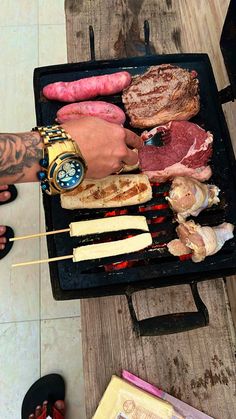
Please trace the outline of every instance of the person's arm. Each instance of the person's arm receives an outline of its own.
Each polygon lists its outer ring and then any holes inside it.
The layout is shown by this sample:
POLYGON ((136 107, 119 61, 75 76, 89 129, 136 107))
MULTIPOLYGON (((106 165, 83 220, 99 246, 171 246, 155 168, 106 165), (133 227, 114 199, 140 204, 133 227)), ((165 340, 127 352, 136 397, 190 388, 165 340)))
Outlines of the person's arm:
MULTIPOLYGON (((123 164, 133 165, 137 163, 138 155, 129 148, 139 148, 143 145, 141 139, 134 133, 117 125, 92 117, 85 117, 78 121, 71 121, 61 125, 71 136, 78 144, 88 166, 86 177, 97 178, 102 178, 121 169, 123 164)), ((0 134, 0 184, 7 184, 38 181, 37 173, 40 169, 39 162, 43 155, 43 146, 41 136, 36 132, 25 132, 27 133, 7 134, 0 134)))
POLYGON ((37 176, 37 172, 40 170, 39 161, 42 157, 42 141, 39 134, 36 132, 28 132, 24 133, 16 133, 12 134, 6 133, 0 134, 0 184, 8 184, 38 181, 37 176))

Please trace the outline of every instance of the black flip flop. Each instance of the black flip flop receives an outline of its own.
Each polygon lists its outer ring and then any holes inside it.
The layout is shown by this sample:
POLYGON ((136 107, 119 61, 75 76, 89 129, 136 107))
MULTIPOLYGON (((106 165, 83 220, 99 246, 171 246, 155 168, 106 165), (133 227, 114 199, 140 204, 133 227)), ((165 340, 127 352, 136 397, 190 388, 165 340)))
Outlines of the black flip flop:
POLYGON ((14 243, 15 242, 9 242, 9 238, 15 237, 14 236, 14 232, 12 228, 8 226, 6 226, 6 232, 3 234, 1 235, 7 238, 7 242, 5 244, 5 248, 2 250, 0 250, 0 259, 4 258, 10 251, 14 243))
POLYGON ((11 195, 9 199, 3 202, 0 202, 0 206, 1 205, 7 204, 15 200, 18 194, 16 187, 13 185, 8 185, 8 189, 4 191, 0 191, 0 193, 3 192, 10 192, 11 195))
POLYGON ((57 374, 49 374, 37 380, 30 388, 27 392, 25 396, 22 405, 22 409, 21 414, 22 419, 28 419, 30 414, 34 413, 37 406, 40 405, 42 406, 44 401, 48 400, 47 411, 47 415, 50 415, 52 418, 52 407, 57 400, 65 400, 65 383, 63 377, 57 374))

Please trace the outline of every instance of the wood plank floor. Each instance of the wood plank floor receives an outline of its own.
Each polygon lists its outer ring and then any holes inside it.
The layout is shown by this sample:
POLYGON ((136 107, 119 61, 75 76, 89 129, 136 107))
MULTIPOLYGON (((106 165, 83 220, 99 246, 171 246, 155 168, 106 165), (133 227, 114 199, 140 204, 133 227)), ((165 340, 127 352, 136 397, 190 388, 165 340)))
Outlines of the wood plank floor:
MULTIPOLYGON (((125 297, 111 297, 81 301, 82 336, 85 382, 87 418, 91 417, 113 373, 120 374, 121 368, 126 368, 212 416, 218 419, 232 419, 236 418, 234 334, 224 280, 202 282, 199 286, 200 293, 209 310, 210 316, 210 324, 207 328, 171 336, 139 338, 133 333, 125 297)), ((69 62, 81 61, 90 59, 88 29, 89 25, 93 25, 95 34, 95 50, 97 59, 115 58, 123 56, 144 54, 143 32, 142 30, 144 19, 148 19, 150 24, 150 34, 153 51, 159 53, 206 52, 210 56, 219 90, 228 84, 228 79, 219 47, 219 40, 229 0, 97 0, 89 2, 66 0, 65 5, 66 15, 68 58, 69 62)), ((173 287, 168 289, 145 291, 135 297, 136 308, 140 319, 164 313, 194 309, 187 287, 173 287)), ((226 104, 224 108, 232 139, 236 148, 236 104, 226 104)), ((232 279, 226 279, 231 302, 235 299, 235 287, 232 279)), ((233 315, 236 320, 235 305, 232 304, 233 315)))

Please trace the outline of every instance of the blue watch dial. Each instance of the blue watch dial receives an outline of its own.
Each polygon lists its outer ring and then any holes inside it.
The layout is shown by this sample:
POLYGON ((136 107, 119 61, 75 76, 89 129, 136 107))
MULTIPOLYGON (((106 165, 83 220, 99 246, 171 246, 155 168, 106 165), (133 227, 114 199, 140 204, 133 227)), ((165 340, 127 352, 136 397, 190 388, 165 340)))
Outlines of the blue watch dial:
POLYGON ((57 173, 56 178, 56 183, 63 189, 69 189, 73 188, 78 185, 83 177, 84 173, 84 166, 79 160, 73 159, 69 161, 67 161, 61 165, 57 173))

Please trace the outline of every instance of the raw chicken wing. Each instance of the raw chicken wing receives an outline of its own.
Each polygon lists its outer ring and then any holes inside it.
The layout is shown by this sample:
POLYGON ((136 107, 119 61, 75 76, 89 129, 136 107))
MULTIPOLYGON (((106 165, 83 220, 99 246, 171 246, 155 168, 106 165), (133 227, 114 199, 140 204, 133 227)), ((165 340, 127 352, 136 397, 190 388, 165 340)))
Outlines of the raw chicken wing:
POLYGON ((204 260, 206 256, 212 255, 216 253, 221 249, 225 242, 233 237, 233 232, 234 226, 230 223, 225 222, 216 227, 200 226, 199 224, 195 224, 193 220, 190 220, 179 225, 176 229, 179 239, 172 240, 167 246, 171 254, 178 256, 189 253, 192 253, 192 260, 195 262, 200 262, 204 260))
POLYGON ((219 191, 220 191, 218 187, 214 185, 208 185, 204 184, 193 178, 190 177, 176 176, 172 182, 168 197, 166 197, 172 209, 176 213, 176 217, 179 222, 184 222, 187 217, 191 215, 196 216, 204 209, 218 203, 220 201, 218 197, 219 191))

